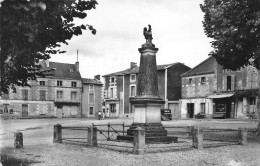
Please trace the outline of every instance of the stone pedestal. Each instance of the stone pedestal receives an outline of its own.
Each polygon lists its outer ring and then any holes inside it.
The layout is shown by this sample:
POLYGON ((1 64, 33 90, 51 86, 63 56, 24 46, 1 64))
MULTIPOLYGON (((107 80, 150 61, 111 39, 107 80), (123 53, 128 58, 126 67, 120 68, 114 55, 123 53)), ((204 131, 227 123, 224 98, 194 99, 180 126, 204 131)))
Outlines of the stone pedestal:
POLYGON ((158 50, 153 43, 149 40, 138 49, 141 54, 139 71, 138 75, 137 86, 137 96, 130 98, 130 102, 134 107, 134 118, 133 123, 129 130, 127 130, 127 136, 118 136, 117 139, 122 140, 126 140, 133 141, 133 130, 138 127, 142 127, 145 131, 145 142, 168 142, 177 141, 177 137, 167 137, 167 132, 164 128, 161 123, 161 109, 165 101, 159 96, 158 87, 157 69, 156 58, 156 53, 158 50))

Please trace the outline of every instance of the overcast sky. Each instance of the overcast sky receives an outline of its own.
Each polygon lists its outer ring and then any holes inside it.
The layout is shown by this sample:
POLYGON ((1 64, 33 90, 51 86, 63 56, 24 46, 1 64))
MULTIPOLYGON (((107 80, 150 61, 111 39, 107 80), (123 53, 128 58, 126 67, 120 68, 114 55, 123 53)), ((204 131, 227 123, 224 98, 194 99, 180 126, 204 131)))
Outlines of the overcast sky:
POLYGON ((94 26, 97 31, 97 35, 92 35, 90 31, 84 31, 82 36, 74 36, 68 43, 70 44, 62 47, 68 53, 51 56, 51 61, 66 63, 75 63, 77 58, 76 54, 78 48, 79 52, 80 71, 83 78, 92 78, 97 74, 103 75, 126 69, 130 67, 130 62, 136 62, 139 66, 140 60, 140 54, 137 49, 145 42, 143 34, 143 28, 151 24, 153 37, 153 42, 159 50, 157 53, 157 65, 180 62, 192 68, 207 58, 209 53, 212 49, 210 45, 211 39, 207 38, 204 33, 202 24, 203 14, 199 6, 204 0, 98 0, 97 8, 88 12, 88 16, 83 22, 94 26))

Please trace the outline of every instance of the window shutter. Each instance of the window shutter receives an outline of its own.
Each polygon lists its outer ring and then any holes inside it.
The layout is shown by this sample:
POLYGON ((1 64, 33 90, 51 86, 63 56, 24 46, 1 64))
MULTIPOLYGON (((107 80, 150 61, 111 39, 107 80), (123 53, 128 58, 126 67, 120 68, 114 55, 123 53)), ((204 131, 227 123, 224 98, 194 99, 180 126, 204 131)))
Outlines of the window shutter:
POLYGON ((227 76, 225 76, 227 75, 223 76, 223 91, 227 91, 227 76))
POLYGON ((231 78, 231 91, 234 91, 235 89, 235 75, 232 75, 231 78))

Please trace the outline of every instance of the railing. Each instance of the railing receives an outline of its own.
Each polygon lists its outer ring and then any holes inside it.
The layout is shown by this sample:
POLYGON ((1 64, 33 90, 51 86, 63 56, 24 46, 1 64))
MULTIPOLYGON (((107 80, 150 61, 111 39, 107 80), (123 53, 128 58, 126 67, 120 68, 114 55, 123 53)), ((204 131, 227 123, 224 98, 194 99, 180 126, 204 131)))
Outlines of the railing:
POLYGON ((133 141, 123 141, 117 140, 117 136, 126 135, 126 129, 130 127, 130 125, 120 124, 99 124, 97 125, 93 124, 87 127, 65 127, 58 124, 54 126, 54 138, 53 142, 58 143, 66 142, 67 143, 77 143, 90 146, 95 146, 123 152, 127 152, 136 154, 149 153, 153 153, 171 151, 177 151, 191 149, 195 148, 201 150, 204 148, 233 145, 247 145, 247 130, 243 128, 237 130, 204 128, 193 126, 166 126, 163 128, 167 129, 167 136, 172 137, 178 138, 178 141, 169 142, 165 143, 157 141, 148 143, 145 142, 145 130, 140 127, 133 129, 133 141))

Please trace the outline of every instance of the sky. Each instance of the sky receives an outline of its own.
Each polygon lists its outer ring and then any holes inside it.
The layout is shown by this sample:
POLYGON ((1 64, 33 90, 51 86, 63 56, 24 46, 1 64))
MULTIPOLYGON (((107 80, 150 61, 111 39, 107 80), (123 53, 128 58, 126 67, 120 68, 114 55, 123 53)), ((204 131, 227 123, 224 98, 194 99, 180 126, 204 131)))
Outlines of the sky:
POLYGON ((139 66, 140 60, 140 54, 138 50, 145 41, 143 34, 143 28, 148 26, 149 23, 152 27, 153 43, 159 50, 156 55, 158 65, 180 62, 192 68, 197 65, 208 57, 208 53, 212 50, 210 43, 211 39, 206 37, 204 32, 202 23, 203 19, 203 14, 200 8, 199 4, 203 3, 203 0, 97 0, 98 4, 94 10, 90 10, 87 17, 83 20, 74 22, 81 25, 81 23, 93 25, 98 34, 94 35, 89 31, 83 31, 82 36, 75 36, 70 40, 68 45, 62 45, 61 49, 66 50, 65 54, 52 55, 50 61, 65 63, 75 63, 77 60, 77 48, 78 50, 78 59, 82 78, 94 78, 95 75, 103 75, 124 70, 130 67, 130 62, 136 62, 139 66))

